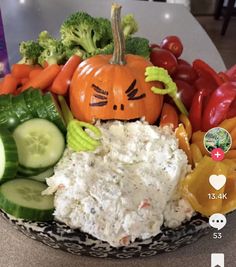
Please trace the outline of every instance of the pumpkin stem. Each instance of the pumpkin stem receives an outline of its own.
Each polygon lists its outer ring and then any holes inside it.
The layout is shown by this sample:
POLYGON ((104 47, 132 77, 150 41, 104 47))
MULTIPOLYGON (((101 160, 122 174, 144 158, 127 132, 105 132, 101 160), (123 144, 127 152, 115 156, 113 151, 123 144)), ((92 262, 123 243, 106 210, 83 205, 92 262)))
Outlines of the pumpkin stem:
POLYGON ((121 5, 114 3, 112 4, 111 13, 111 17, 112 31, 114 43, 114 50, 112 58, 110 61, 111 64, 115 64, 124 65, 126 64, 125 57, 125 41, 124 36, 121 25, 121 5))

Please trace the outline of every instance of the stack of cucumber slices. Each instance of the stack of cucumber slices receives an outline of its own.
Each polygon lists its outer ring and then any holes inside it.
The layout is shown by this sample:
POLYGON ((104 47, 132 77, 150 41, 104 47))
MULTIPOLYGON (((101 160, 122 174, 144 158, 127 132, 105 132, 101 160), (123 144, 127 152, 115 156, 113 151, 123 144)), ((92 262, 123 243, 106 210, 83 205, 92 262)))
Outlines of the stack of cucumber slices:
POLYGON ((58 106, 52 94, 50 93, 42 94, 40 90, 30 89, 17 96, 5 95, 0 97, 0 184, 0 208, 6 212, 18 218, 39 221, 51 220, 53 211, 53 196, 42 196, 42 191, 46 190, 45 178, 50 177, 53 173, 53 166, 60 160, 65 148, 65 139, 66 127, 58 106))
POLYGON ((19 125, 24 122, 30 119, 37 118, 46 119, 50 121, 56 125, 63 133, 66 133, 66 127, 59 108, 52 94, 49 92, 43 95, 42 95, 41 90, 30 88, 17 96, 8 95, 4 95, 0 96, 0 128, 6 128, 12 131, 19 125))

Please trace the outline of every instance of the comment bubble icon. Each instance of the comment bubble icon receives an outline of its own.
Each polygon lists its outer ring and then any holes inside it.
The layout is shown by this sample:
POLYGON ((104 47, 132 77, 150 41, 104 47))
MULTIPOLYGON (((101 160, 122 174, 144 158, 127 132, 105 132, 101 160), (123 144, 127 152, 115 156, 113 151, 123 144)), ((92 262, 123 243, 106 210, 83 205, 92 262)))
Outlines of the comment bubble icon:
POLYGON ((226 218, 223 214, 217 213, 214 214, 209 218, 209 222, 210 226, 218 230, 221 230, 225 226, 227 222, 226 218))

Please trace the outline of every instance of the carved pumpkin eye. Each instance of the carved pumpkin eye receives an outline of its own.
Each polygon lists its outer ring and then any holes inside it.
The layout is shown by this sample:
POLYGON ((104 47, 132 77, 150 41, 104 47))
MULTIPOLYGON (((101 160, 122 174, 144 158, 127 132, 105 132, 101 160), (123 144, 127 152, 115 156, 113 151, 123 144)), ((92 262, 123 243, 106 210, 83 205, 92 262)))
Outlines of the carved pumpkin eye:
POLYGON ((92 103, 88 104, 91 106, 95 106, 99 107, 104 106, 108 103, 107 96, 108 96, 108 92, 107 91, 102 89, 94 84, 92 84, 92 86, 95 92, 95 93, 92 95, 96 98, 102 101, 92 103))
POLYGON ((138 96, 137 97, 138 90, 139 89, 135 88, 136 82, 136 78, 130 85, 126 91, 125 93, 127 94, 128 98, 128 100, 138 100, 143 98, 146 97, 146 94, 144 93, 138 96))

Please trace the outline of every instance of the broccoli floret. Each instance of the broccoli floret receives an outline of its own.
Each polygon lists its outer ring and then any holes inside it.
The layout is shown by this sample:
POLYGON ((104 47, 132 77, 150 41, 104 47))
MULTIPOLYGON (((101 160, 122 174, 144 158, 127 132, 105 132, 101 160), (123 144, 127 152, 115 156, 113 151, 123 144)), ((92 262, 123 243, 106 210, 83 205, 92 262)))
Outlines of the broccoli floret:
POLYGON ((149 42, 147 39, 139 37, 130 37, 126 39, 126 54, 130 54, 139 55, 145 58, 149 59, 150 53, 149 42))
POLYGON ((87 53, 83 50, 76 47, 72 48, 68 48, 66 51, 66 56, 68 60, 72 55, 74 55, 75 54, 79 56, 84 60, 93 56, 103 54, 105 55, 112 54, 114 49, 114 45, 113 43, 109 43, 109 44, 102 48, 99 48, 95 50, 95 51, 91 53, 87 53))
POLYGON ((68 18, 62 25, 60 29, 61 37, 63 44, 68 47, 75 46, 77 46, 83 49, 87 52, 90 53, 94 52, 97 48, 97 42, 101 40, 102 36, 102 32, 103 30, 98 24, 96 20, 88 14, 84 12, 77 12, 68 17, 68 18))
POLYGON ((138 30, 138 25, 135 19, 133 14, 126 14, 128 15, 123 16, 121 20, 121 24, 124 35, 125 38, 137 32, 138 30))
POLYGON ((43 50, 43 48, 38 44, 40 43, 31 40, 24 42, 24 41, 20 43, 19 47, 19 51, 22 58, 18 63, 19 64, 26 64, 33 65, 38 63, 38 58, 43 50))
MULTIPOLYGON (((149 59, 150 53, 149 42, 147 39, 139 37, 130 37, 126 39, 125 43, 126 49, 125 54, 132 54, 141 56, 147 59, 149 59)), ((103 48, 101 48, 96 50, 92 53, 88 54, 88 53, 84 56, 87 58, 95 55, 102 54, 113 54, 114 48, 114 43, 112 42, 103 48)))
POLYGON ((60 41, 56 40, 55 40, 46 48, 45 48, 41 54, 38 59, 39 64, 43 66, 46 61, 49 65, 54 64, 63 64, 66 58, 66 51, 64 46, 60 41))
POLYGON ((38 41, 41 47, 43 47, 43 50, 38 59, 39 64, 43 66, 45 62, 46 61, 49 65, 52 64, 59 64, 64 63, 64 62, 66 58, 66 49, 62 43, 61 41, 54 39, 47 31, 43 31, 39 34, 38 41))
POLYGON ((97 45, 97 47, 102 48, 103 48, 107 45, 111 43, 113 38, 112 31, 111 23, 110 20, 107 19, 102 17, 98 17, 100 18, 96 18, 96 21, 99 26, 100 27, 102 31, 101 33, 102 35, 100 40, 97 45))
POLYGON ((46 49, 50 46, 52 46, 50 45, 54 46, 54 44, 56 40, 57 39, 54 39, 47 31, 43 31, 39 34, 38 38, 38 42, 42 48, 43 47, 45 49, 46 49))
POLYGON ((92 56, 98 55, 100 54, 109 55, 113 54, 114 49, 114 45, 112 42, 110 43, 104 47, 102 48, 97 49, 94 53, 91 54, 87 57, 92 56))

